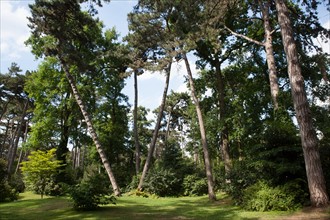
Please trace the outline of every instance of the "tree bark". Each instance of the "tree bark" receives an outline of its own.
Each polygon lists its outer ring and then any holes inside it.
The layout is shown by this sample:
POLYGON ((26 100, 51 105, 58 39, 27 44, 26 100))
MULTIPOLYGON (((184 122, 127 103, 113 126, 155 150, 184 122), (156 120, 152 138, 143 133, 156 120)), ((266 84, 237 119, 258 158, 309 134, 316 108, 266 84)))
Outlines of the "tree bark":
POLYGON ((117 197, 121 195, 120 189, 117 183, 111 168, 111 165, 99 140, 99 138, 97 134, 93 125, 91 117, 87 111, 85 104, 84 104, 73 77, 70 73, 68 67, 66 63, 63 59, 60 58, 61 63, 64 71, 71 87, 72 89, 73 94, 86 122, 88 130, 93 140, 100 157, 101 160, 105 168, 113 188, 114 193, 117 197))
POLYGON ((20 163, 22 159, 23 155, 24 142, 25 143, 26 143, 28 131, 29 125, 29 120, 26 121, 26 122, 24 134, 22 145, 20 153, 17 164, 15 171, 15 175, 17 173, 20 167, 20 163))
POLYGON ((282 38, 288 64, 288 73, 290 81, 293 102, 300 131, 302 145, 304 156, 307 177, 310 195, 311 205, 318 207, 329 205, 329 198, 327 194, 324 176, 323 174, 319 152, 318 147, 318 142, 315 130, 314 131, 311 113, 304 86, 304 80, 301 73, 301 69, 298 58, 298 54, 295 43, 289 15, 289 11, 286 4, 286 1, 282 0, 275 0, 276 5, 276 9, 278 13, 278 19, 281 30, 282 38))
POLYGON ((140 145, 138 135, 138 127, 137 120, 138 114, 137 116, 138 106, 138 85, 137 76, 138 72, 136 69, 134 72, 134 109, 133 116, 134 130, 134 134, 135 152, 135 163, 136 175, 138 175, 140 171, 141 155, 140 145))
POLYGON ((221 132, 220 148, 223 157, 223 161, 225 166, 225 173, 228 175, 232 167, 230 155, 229 150, 229 138, 228 125, 226 121, 227 113, 226 109, 225 96, 225 85, 224 78, 221 71, 221 65, 219 61, 220 60, 215 60, 216 67, 215 75, 216 73, 216 84, 218 92, 218 97, 220 112, 220 119, 222 123, 221 132))
POLYGON ((208 188, 208 192, 209 200, 211 201, 215 201, 216 199, 216 195, 214 191, 214 185, 213 178, 212 169, 208 148, 206 134, 203 118, 201 109, 198 98, 197 98, 194 86, 193 78, 189 63, 187 57, 185 53, 183 53, 183 59, 185 63, 187 70, 191 92, 191 95, 196 107, 196 109, 199 125, 201 137, 202 145, 204 156, 205 169, 206 173, 208 188))
POLYGON ((17 152, 18 144, 21 134, 22 126, 24 122, 24 119, 26 115, 26 112, 28 108, 29 100, 27 99, 22 110, 20 121, 18 122, 16 135, 12 138, 15 140, 12 144, 11 151, 9 151, 8 160, 8 166, 7 171, 10 176, 13 170, 13 166, 17 152))
POLYGON ((266 54, 266 58, 269 72, 269 76, 270 84, 271 95, 275 111, 278 110, 279 106, 278 99, 279 89, 277 73, 274 55, 273 49, 272 28, 271 28, 269 15, 270 1, 268 0, 263 3, 259 0, 259 4, 262 12, 263 21, 265 33, 265 39, 264 46, 266 54))
POLYGON ((164 89, 162 99, 157 118, 157 120, 153 134, 152 140, 148 151, 148 155, 146 161, 144 165, 143 171, 138 185, 138 190, 140 190, 141 191, 143 187, 142 187, 147 173, 149 170, 151 164, 151 160, 154 152, 160 126, 161 120, 163 116, 163 113, 165 105, 167 94, 168 89, 169 85, 170 73, 172 64, 171 61, 168 65, 168 66, 166 69, 166 80, 164 89))
POLYGON ((269 73, 270 89, 272 100, 274 107, 274 111, 278 110, 279 106, 278 100, 279 88, 277 73, 275 60, 273 48, 272 29, 270 23, 269 11, 270 5, 270 0, 264 1, 258 0, 258 3, 260 7, 262 14, 263 26, 264 24, 265 37, 264 42, 261 42, 253 39, 241 34, 237 33, 230 29, 226 26, 223 27, 235 36, 242 38, 248 41, 258 45, 263 46, 266 53, 266 59, 269 73))

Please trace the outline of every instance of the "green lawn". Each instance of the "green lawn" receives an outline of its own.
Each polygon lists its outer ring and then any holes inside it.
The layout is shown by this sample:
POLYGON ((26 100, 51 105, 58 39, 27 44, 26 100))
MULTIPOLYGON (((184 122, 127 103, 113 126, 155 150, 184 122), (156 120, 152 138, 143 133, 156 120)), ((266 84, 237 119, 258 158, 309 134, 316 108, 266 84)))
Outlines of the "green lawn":
POLYGON ((19 200, 12 203, 0 203, 0 219, 13 219, 18 220, 39 219, 43 220, 52 219, 88 219, 92 220, 103 219, 126 219, 130 220, 141 219, 155 219, 159 220, 166 219, 200 219, 204 220, 209 219, 282 219, 293 214, 286 212, 247 212, 243 211, 237 207, 230 204, 230 200, 223 195, 218 195, 219 201, 212 203, 209 202, 206 196, 200 197, 161 198, 147 198, 131 196, 124 196, 117 199, 117 205, 111 205, 103 206, 96 211, 84 211, 78 212, 73 210, 69 200, 64 197, 46 197, 42 199, 37 195, 28 192, 22 194, 19 200))

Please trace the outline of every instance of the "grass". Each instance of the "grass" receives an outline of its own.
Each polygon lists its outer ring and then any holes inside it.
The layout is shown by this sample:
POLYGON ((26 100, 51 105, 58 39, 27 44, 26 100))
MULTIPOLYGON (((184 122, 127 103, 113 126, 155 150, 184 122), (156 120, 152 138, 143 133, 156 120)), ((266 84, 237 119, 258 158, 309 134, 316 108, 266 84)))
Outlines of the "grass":
MULTIPOLYGON (((147 198, 131 196, 124 196, 117 199, 117 205, 111 205, 103 206, 96 211, 77 211, 73 210, 69 199, 65 197, 44 197, 44 199, 40 199, 40 196, 29 192, 21 194, 19 201, 0 204, 0 220, 13 219, 27 220, 31 219, 54 220, 66 219, 70 220, 81 219, 95 220, 104 219, 123 219, 142 220, 155 219, 159 220, 166 219, 204 219, 202 220, 212 219, 285 219, 296 213, 282 212, 247 212, 242 210, 238 207, 232 205, 229 199, 223 194, 218 195, 219 200, 213 203, 209 202, 207 196, 199 197, 160 198, 147 198)), ((330 215, 328 208, 325 214, 322 219, 329 219, 330 215)), ((301 213, 305 215, 302 210, 299 214, 301 218, 301 213)))

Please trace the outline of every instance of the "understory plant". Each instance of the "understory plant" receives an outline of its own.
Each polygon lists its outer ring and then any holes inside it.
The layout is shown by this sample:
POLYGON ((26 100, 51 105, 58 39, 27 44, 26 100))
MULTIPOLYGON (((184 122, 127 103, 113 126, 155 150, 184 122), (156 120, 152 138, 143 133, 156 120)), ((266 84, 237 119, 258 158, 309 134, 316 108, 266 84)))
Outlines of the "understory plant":
POLYGON ((109 183, 108 179, 103 175, 97 172, 93 172, 86 174, 81 183, 71 187, 69 194, 73 202, 73 208, 79 210, 93 210, 97 209, 100 205, 115 204, 116 199, 112 194, 109 183))

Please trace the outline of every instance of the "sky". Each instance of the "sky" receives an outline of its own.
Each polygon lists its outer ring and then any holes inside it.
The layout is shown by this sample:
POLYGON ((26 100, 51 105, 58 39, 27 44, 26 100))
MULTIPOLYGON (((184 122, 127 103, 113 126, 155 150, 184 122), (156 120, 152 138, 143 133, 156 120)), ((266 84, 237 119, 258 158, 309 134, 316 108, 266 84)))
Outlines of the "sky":
MULTIPOLYGON (((28 70, 36 70, 41 60, 36 60, 34 56, 30 53, 30 48, 26 47, 24 43, 31 33, 27 26, 28 22, 27 18, 30 14, 28 4, 31 4, 35 1, 29 0, 0 0, 1 18, 0 30, 1 38, 1 57, 0 55, 1 63, 1 73, 6 73, 12 62, 16 62, 20 66, 24 73, 28 70)), ((128 33, 127 14, 132 11, 134 6, 137 4, 137 0, 113 0, 109 3, 104 3, 102 8, 98 8, 98 17, 103 21, 106 28, 110 28, 115 27, 121 38, 128 33)), ((160 105, 162 95, 165 82, 165 78, 164 74, 147 72, 138 77, 139 97, 139 104, 148 108, 152 111, 160 105)), ((172 65, 171 78, 169 92, 172 90, 178 92, 187 91, 186 85, 184 83, 184 78, 185 68, 182 68, 182 63, 172 65)), ((134 89, 133 81, 130 77, 126 83, 123 93, 129 96, 129 103, 133 104, 134 100, 134 89)), ((195 69, 194 64, 192 64, 192 69, 195 69)))
MULTIPOLYGON (((6 73, 12 62, 17 63, 24 72, 28 70, 32 71, 37 69, 38 64, 42 60, 36 60, 31 53, 29 48, 25 46, 24 41, 26 41, 30 34, 27 17, 30 16, 28 5, 35 2, 32 0, 0 0, 0 34, 1 38, 0 45, 0 73, 6 73)), ((103 7, 99 9, 98 17, 102 20, 107 28, 115 27, 121 38, 128 33, 127 14, 132 11, 133 7, 137 4, 137 0, 113 0, 109 3, 104 3, 103 7)), ((165 76, 158 73, 153 73, 147 72, 138 77, 139 95, 139 104, 152 110, 158 107, 161 101, 165 80, 165 76)), ((173 90, 177 92, 188 91, 184 82, 184 76, 186 72, 184 65, 181 63, 175 63, 172 67, 169 91, 173 90)), ((330 15, 325 6, 320 8, 319 15, 321 24, 330 30, 330 15)), ((125 88, 123 92, 129 97, 129 102, 133 104, 134 91, 132 79, 128 79, 125 88)), ((325 51, 330 53, 330 43, 323 43, 319 41, 325 51)), ((192 68, 196 73, 195 65, 191 62, 192 68)))

